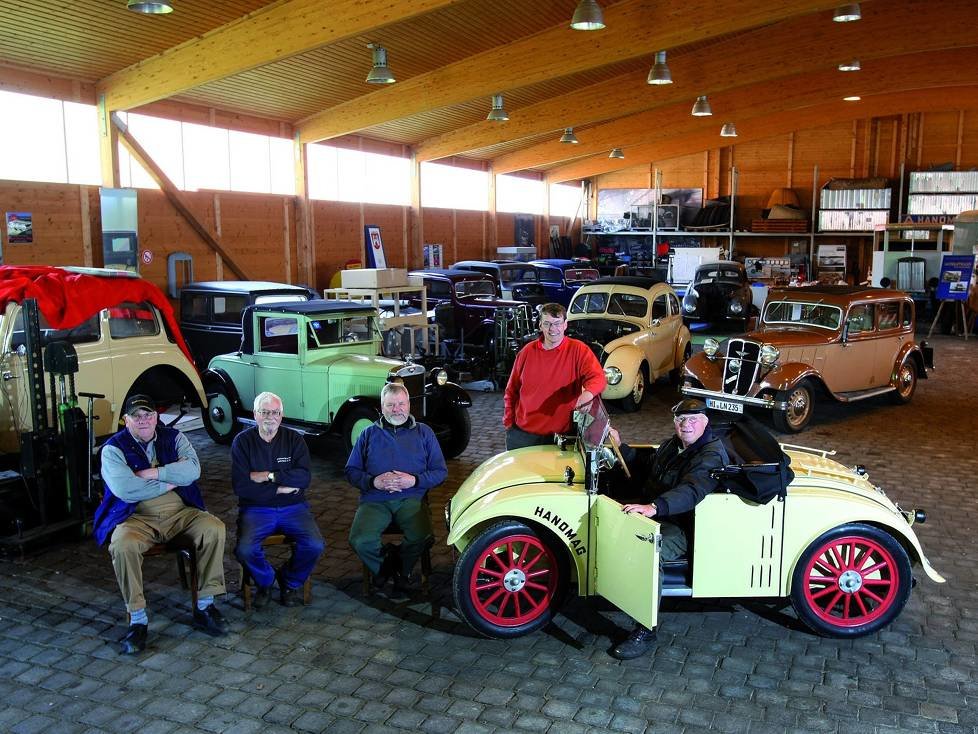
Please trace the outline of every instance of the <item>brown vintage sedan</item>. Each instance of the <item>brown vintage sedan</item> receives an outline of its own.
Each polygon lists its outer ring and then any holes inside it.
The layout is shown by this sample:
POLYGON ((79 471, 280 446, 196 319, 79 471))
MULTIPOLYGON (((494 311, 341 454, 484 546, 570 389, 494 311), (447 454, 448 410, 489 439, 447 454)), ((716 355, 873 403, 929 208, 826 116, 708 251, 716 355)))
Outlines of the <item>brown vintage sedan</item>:
POLYGON ((795 433, 803 430, 812 418, 816 394, 846 403, 886 393, 897 403, 908 403, 913 396, 918 378, 927 378, 926 367, 932 367, 932 351, 925 343, 918 345, 914 340, 915 317, 913 300, 906 294, 895 290, 835 286, 770 290, 760 325, 755 331, 720 342, 708 337, 702 350, 687 361, 684 370, 682 393, 704 399, 711 408, 743 414, 745 406, 771 410, 775 427, 783 432, 795 433))

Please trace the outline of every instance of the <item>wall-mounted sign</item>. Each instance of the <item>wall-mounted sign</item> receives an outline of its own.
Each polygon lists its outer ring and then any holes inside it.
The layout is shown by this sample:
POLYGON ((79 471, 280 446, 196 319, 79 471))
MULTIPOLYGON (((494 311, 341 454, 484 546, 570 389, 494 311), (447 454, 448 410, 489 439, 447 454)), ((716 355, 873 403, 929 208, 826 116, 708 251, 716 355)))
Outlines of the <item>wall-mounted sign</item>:
POLYGON ((32 215, 30 212, 6 212, 7 234, 9 244, 29 244, 33 242, 32 215))
POLYGON ((365 237, 365 241, 366 259, 367 267, 383 269, 387 267, 381 234, 380 227, 373 225, 369 225, 364 227, 365 237))
POLYGON ((141 252, 141 261, 144 265, 148 265, 152 263, 153 259, 153 254, 151 250, 146 249, 141 252))
POLYGON ((974 271, 976 259, 974 255, 951 255, 945 254, 942 260, 937 291, 937 298, 941 300, 966 301, 968 296, 969 288, 974 271))

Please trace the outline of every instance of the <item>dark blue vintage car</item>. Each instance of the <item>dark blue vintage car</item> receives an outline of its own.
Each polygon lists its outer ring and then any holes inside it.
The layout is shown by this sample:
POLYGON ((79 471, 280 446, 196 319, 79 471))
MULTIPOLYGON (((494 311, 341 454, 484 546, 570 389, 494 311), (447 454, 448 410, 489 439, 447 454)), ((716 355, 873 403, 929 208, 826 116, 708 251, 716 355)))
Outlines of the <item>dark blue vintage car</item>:
POLYGON ((548 300, 568 306, 573 296, 580 287, 599 277, 599 271, 588 264, 577 260, 551 258, 530 261, 529 264, 536 268, 548 300))
POLYGON ((693 281, 684 294, 682 308, 684 319, 688 324, 695 322, 709 323, 716 327, 730 327, 741 331, 746 330, 748 318, 757 315, 757 310, 752 304, 752 291, 743 263, 731 261, 721 261, 701 265, 696 270, 693 281))

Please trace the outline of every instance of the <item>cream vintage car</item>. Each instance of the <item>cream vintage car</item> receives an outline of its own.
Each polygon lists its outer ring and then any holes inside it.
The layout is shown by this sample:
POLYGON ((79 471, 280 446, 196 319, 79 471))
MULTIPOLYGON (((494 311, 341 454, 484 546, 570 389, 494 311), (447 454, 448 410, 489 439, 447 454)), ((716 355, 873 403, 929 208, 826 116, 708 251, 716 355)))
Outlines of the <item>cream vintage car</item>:
POLYGON ((685 363, 682 393, 702 399, 712 408, 741 414, 745 407, 772 411, 773 424, 782 432, 795 433, 804 429, 813 416, 816 396, 824 396, 840 402, 852 402, 884 394, 900 405, 911 401, 919 378, 927 378, 926 367, 933 367, 932 350, 914 342, 915 320, 914 301, 904 292, 879 288, 829 286, 773 289, 768 295, 759 327, 744 335, 734 336, 721 343, 708 337, 702 350, 685 363))
POLYGON ((668 376, 677 384, 682 366, 691 353, 690 332, 683 322, 679 299, 669 285, 655 278, 638 276, 622 276, 597 279, 580 288, 574 296, 568 310, 568 335, 581 340, 589 346, 603 366, 608 385, 602 394, 605 400, 616 400, 623 410, 630 412, 640 409, 648 386, 661 377, 668 376))
MULTIPOLYGON (((914 565, 938 584, 945 580, 928 562, 914 529, 926 516, 920 509, 903 509, 871 482, 863 467, 849 468, 831 459, 831 451, 780 446, 756 421, 742 419, 725 425, 714 417, 714 430, 724 443, 733 463, 716 473, 719 487, 695 507, 689 559, 665 564, 662 592, 665 597, 710 598, 789 598, 800 619, 820 634, 850 638, 875 632, 890 623, 906 605, 914 582, 914 565)), ((652 447, 638 447, 631 479, 622 472, 619 455, 608 442, 609 421, 599 398, 577 418, 577 435, 562 438, 558 444, 507 451, 486 461, 464 481, 446 509, 447 541, 460 555, 452 576, 456 608, 472 629, 494 638, 514 638, 545 627, 572 584, 580 597, 603 596, 645 626, 656 627, 659 614, 656 598, 660 523, 638 514, 624 514, 616 497, 629 498, 644 480, 641 468, 651 456, 652 447)))
MULTIPOLYGON (((95 436, 107 436, 119 429, 123 404, 128 395, 139 393, 150 395, 160 406, 185 403, 200 406, 206 403, 201 380, 189 357, 177 343, 179 331, 175 320, 167 321, 159 308, 170 308, 165 296, 156 287, 134 275, 119 271, 88 268, 44 268, 35 268, 34 287, 50 292, 52 304, 70 298, 75 303, 109 304, 54 328, 45 315, 43 303, 39 315, 40 349, 54 341, 68 341, 78 354, 78 372, 74 377, 75 390, 105 396, 94 400, 95 436)), ((20 433, 32 430, 27 363, 27 332, 24 322, 24 306, 20 299, 5 299, 0 322, 0 375, 3 381, 4 399, 0 406, 0 454, 18 453, 20 433)), ((20 279, 28 269, 0 266, 0 287, 20 279)), ((78 404, 87 414, 88 404, 83 398, 78 404)), ((72 312, 86 310, 81 306, 72 312)))

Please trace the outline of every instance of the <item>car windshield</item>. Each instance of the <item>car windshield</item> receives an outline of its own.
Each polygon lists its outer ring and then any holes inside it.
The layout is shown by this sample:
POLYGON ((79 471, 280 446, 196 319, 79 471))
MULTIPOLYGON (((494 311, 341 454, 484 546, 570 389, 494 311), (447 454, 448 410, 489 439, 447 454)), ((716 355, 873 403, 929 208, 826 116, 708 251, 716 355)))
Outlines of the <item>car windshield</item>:
POLYGON ((742 279, 741 273, 735 269, 710 269, 696 272, 695 283, 699 284, 704 283, 723 282, 728 283, 739 283, 742 279))
POLYGON ((569 268, 563 273, 568 282, 583 282, 597 279, 600 275, 598 270, 589 268, 569 268))
POLYGON ((570 313, 575 314, 597 314, 607 312, 608 314, 643 318, 648 310, 648 300, 641 296, 632 294, 620 293, 609 294, 599 291, 587 293, 578 293, 571 304, 570 313))
POLYGON ((308 322, 308 349, 316 349, 348 343, 356 343, 380 340, 380 335, 376 320, 372 314, 363 315, 344 315, 328 316, 324 315, 317 318, 310 318, 308 322))
POLYGON ((530 267, 522 267, 502 266, 500 272, 502 281, 507 283, 516 282, 538 282, 537 271, 530 267))
POLYGON ((464 280, 458 281, 454 284, 455 292, 458 297, 471 296, 489 296, 491 297, 496 295, 494 282, 490 280, 464 280))
POLYGON ((577 427, 577 431, 585 450, 593 450, 602 446, 607 438, 610 426, 609 416, 599 396, 595 397, 592 401, 574 412, 574 421, 577 427))
POLYGON ((764 324, 786 324, 812 326, 832 330, 838 329, 842 319, 842 312, 839 307, 817 303, 805 303, 786 301, 775 301, 768 304, 765 310, 764 319, 764 324))

